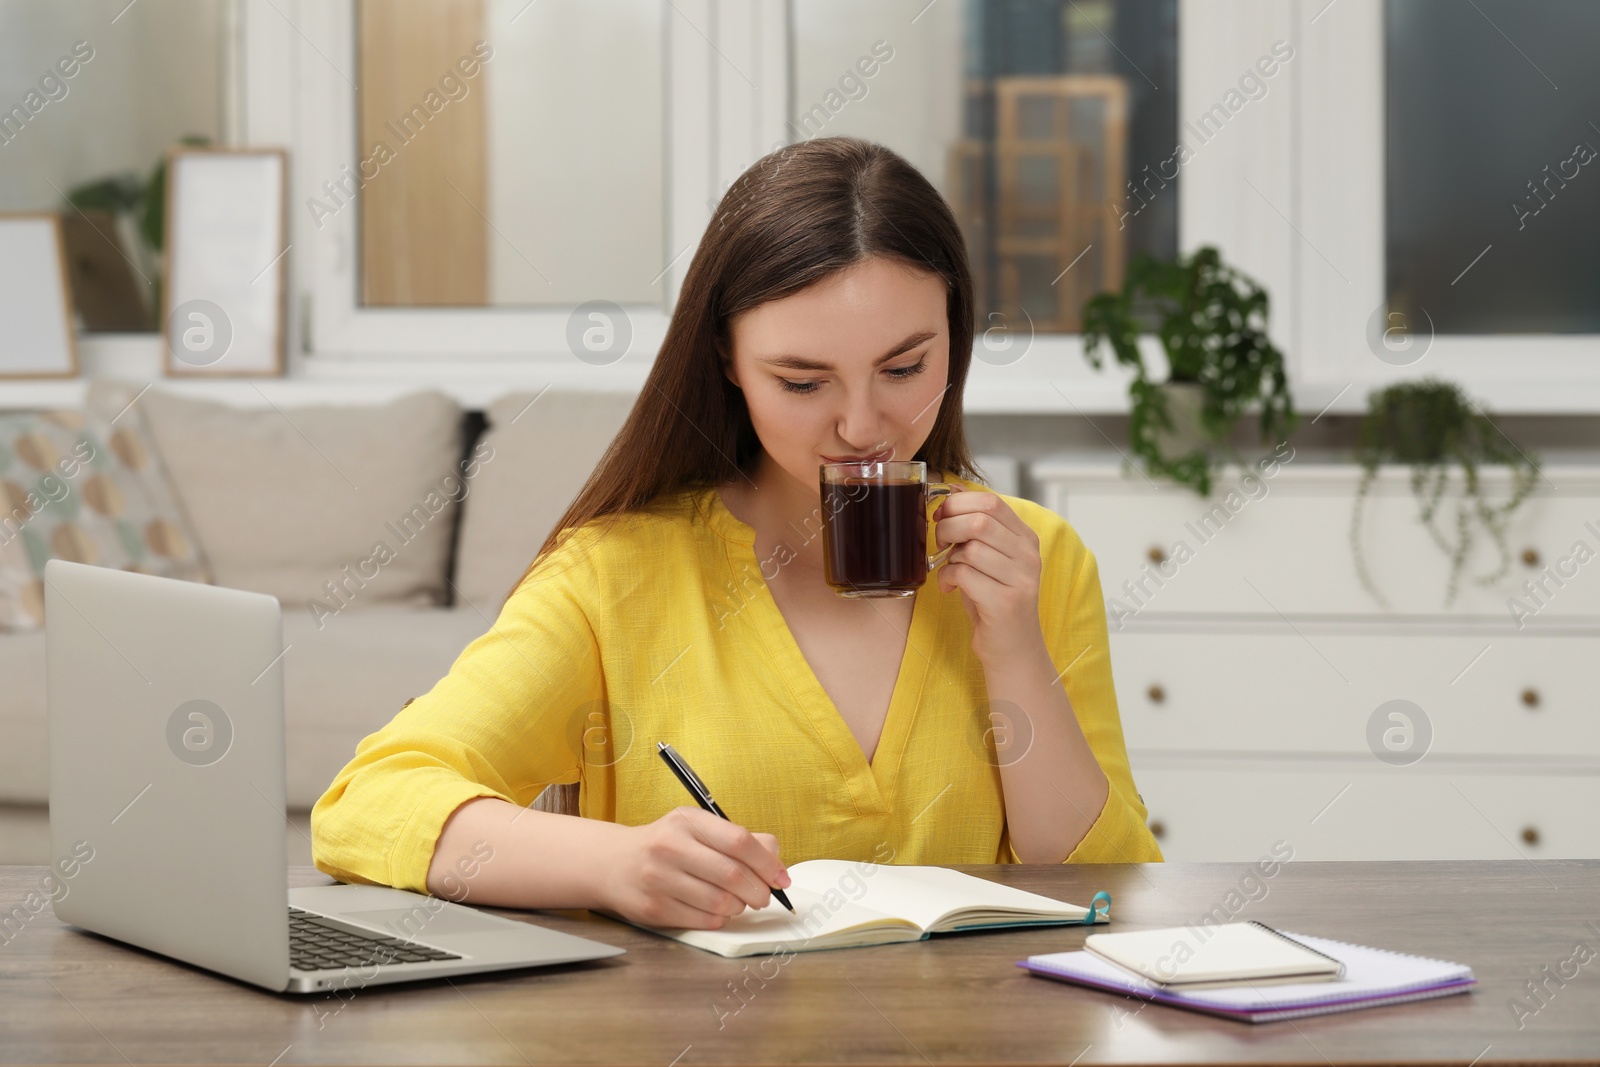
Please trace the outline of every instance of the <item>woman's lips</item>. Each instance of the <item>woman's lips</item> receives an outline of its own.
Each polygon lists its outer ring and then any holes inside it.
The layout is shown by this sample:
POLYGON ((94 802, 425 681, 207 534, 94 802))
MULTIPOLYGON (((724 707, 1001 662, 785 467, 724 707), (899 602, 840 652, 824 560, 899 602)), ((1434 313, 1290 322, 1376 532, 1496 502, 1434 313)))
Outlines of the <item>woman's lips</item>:
POLYGON ((822 456, 825 461, 831 463, 856 463, 885 462, 891 460, 894 450, 890 448, 865 456, 822 456))

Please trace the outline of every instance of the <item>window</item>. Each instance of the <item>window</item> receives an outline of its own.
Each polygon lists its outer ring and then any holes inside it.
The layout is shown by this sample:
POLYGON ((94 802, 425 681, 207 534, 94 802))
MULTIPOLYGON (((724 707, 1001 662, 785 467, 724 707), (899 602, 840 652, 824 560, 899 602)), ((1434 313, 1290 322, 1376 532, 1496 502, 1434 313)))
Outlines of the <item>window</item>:
POLYGON ((1102 289, 1119 286, 1128 257, 1142 251, 1170 258, 1178 247, 1178 171, 1163 179, 1156 172, 1177 141, 1177 20, 1175 0, 1012 0, 1005 2, 899 0, 865 9, 846 0, 798 0, 794 7, 795 79, 791 132, 796 139, 845 133, 877 141, 897 150, 929 178, 953 206, 968 243, 981 317, 994 313, 1046 333, 1076 333, 1083 301, 1102 289))
MULTIPOLYGON (((1600 411, 1600 341, 1595 328, 1595 190, 1577 153, 1574 107, 1596 98, 1593 65, 1574 57, 1594 35, 1595 5, 1568 0, 1521 6, 1508 0, 1218 4, 1172 0, 789 0, 624 0, 615 21, 571 0, 478 0, 491 47, 527 51, 522 88, 500 87, 493 59, 480 86, 488 131, 500 106, 549 149, 496 185, 493 144, 485 137, 483 191, 455 181, 481 211, 484 276, 473 303, 375 302, 362 289, 363 234, 343 210, 318 230, 298 211, 326 180, 359 161, 357 0, 238 0, 247 28, 245 141, 293 145, 299 231, 292 251, 307 348, 321 367, 372 358, 494 359, 572 383, 631 389, 644 379, 693 251, 722 191, 756 159, 784 143, 837 133, 877 139, 909 158, 949 199, 967 235, 980 296, 980 346, 998 320, 1022 344, 976 354, 967 400, 972 412, 1125 411, 1126 374, 1089 369, 1074 331, 1084 298, 1120 283, 1124 266, 1139 250, 1165 256, 1211 244, 1271 294, 1271 333, 1286 353, 1299 409, 1361 412, 1369 390, 1405 376, 1445 375, 1499 411, 1600 411), (621 304, 633 345, 614 368, 574 360, 567 327, 581 300, 621 304), (538 53, 546 31, 604 43, 588 60, 538 53), (1387 350, 1393 310, 1424 336, 1401 352, 1387 350), (1432 326, 1403 314, 1413 303, 1440 317, 1432 326), (1507 101, 1505 115, 1459 101, 1507 101), (1532 214, 1531 181, 1545 205, 1532 214)), ((440 202, 429 196, 406 210, 423 216, 440 202)), ((1160 343, 1147 337, 1146 355, 1160 368, 1160 343)))
MULTIPOLYGON (((361 304, 368 307, 570 305, 592 300, 660 305, 663 299, 660 258, 664 237, 661 83, 664 6, 657 0, 610 0, 602 6, 575 0, 364 0, 356 6, 359 84, 361 304)), ((334 195, 312 208, 320 220, 351 201, 334 195)))
POLYGON ((1595 163, 1600 142, 1600 69, 1591 53, 1600 36, 1600 6, 1589 0, 1549 0, 1539 5, 1502 0, 1389 0, 1386 12, 1386 278, 1390 308, 1419 321, 1426 315, 1440 333, 1594 333, 1600 325, 1600 164, 1595 163))
POLYGON ((224 42, 228 13, 212 0, 182 0, 129 6, 125 0, 87 0, 73 4, 7 4, 0 15, 0 211, 58 211, 61 215, 75 301, 84 332, 146 332, 158 328, 160 282, 163 268, 159 236, 139 227, 141 214, 160 192, 154 176, 167 151, 184 138, 216 143, 233 134, 224 42))
POLYGON ((1596 333, 1596 190, 1585 186, 1594 164, 1579 163, 1573 147, 1581 140, 1600 148, 1600 136, 1578 110, 1595 100, 1596 74, 1585 50, 1596 25, 1595 5, 1566 0, 1535 4, 1390 0, 1384 4, 1335 3, 1297 11, 1287 29, 1298 55, 1285 197, 1274 202, 1289 253, 1280 290, 1292 312, 1289 344, 1296 401, 1305 410, 1364 411, 1368 393, 1400 379, 1448 378, 1496 413, 1600 411, 1600 337, 1596 333), (1514 205, 1532 208, 1535 188, 1547 206, 1523 216, 1514 205))

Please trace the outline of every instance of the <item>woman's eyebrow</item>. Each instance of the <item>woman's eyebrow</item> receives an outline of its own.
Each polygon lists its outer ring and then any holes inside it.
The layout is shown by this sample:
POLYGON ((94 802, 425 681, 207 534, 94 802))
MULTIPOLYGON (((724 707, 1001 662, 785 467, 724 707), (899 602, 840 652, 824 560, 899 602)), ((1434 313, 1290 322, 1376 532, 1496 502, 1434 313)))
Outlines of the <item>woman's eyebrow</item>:
MULTIPOLYGON (((760 362, 775 366, 798 370, 815 371, 830 371, 834 369, 831 365, 791 355, 762 358, 760 362)), ((937 331, 921 331, 909 336, 876 361, 873 366, 880 365, 937 336, 937 331)))

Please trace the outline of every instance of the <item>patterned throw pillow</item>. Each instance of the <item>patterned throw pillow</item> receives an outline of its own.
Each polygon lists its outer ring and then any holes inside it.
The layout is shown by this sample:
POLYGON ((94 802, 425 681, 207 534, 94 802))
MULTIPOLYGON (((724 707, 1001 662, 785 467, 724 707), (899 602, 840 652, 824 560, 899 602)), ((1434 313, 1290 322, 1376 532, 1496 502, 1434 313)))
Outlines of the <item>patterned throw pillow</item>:
POLYGON ((68 411, 0 413, 0 631, 39 629, 44 621, 44 564, 50 557, 186 580, 211 581, 190 524, 176 500, 136 405, 124 411, 68 411))

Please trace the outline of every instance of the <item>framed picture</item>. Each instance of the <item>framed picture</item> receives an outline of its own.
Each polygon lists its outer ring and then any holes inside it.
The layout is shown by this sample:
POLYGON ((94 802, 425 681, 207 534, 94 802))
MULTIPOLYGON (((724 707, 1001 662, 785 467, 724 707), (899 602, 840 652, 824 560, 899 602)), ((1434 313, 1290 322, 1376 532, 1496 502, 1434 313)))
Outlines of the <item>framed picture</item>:
POLYGON ((274 376, 284 374, 287 273, 287 181, 285 152, 278 149, 179 149, 168 155, 165 246, 166 280, 163 316, 166 354, 165 371, 170 376, 274 376))
POLYGON ((0 379, 76 378, 79 367, 60 217, 45 213, 17 214, 0 214, 0 324, 0 379))

